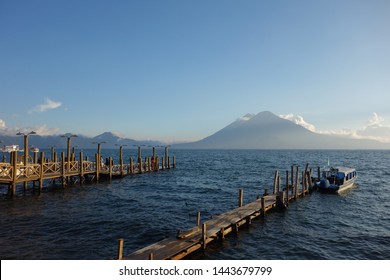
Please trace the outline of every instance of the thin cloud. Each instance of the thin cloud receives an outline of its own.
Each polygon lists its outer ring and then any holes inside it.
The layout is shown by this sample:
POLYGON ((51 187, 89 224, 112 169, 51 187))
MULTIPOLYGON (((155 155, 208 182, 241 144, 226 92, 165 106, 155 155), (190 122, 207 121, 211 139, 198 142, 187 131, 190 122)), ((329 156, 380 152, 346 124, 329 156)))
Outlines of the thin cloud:
POLYGON ((40 104, 36 106, 30 110, 29 111, 30 115, 32 113, 39 113, 44 112, 48 110, 57 108, 61 106, 63 104, 60 102, 53 101, 46 97, 45 102, 46 103, 40 104))

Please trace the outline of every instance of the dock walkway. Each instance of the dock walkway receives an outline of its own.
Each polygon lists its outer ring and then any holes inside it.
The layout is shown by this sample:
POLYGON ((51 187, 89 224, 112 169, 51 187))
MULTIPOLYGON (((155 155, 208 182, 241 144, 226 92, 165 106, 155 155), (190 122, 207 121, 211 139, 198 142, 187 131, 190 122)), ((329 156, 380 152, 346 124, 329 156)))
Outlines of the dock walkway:
POLYGON ((232 232, 238 232, 240 226, 245 224, 250 225, 252 220, 259 216, 264 216, 267 211, 276 208, 287 208, 290 202, 311 193, 315 185, 311 170, 308 170, 308 165, 306 165, 306 169, 302 174, 302 179, 299 185, 298 167, 297 167, 295 179, 291 175, 291 185, 289 182, 288 172, 286 172, 286 187, 280 191, 280 177, 277 170, 275 173, 273 193, 268 195, 266 191, 263 196, 248 204, 242 205, 243 197, 243 189, 240 189, 239 196, 239 207, 217 216, 201 224, 200 221, 200 213, 198 212, 197 224, 195 227, 183 232, 179 231, 176 237, 169 237, 125 256, 123 256, 124 239, 119 239, 117 259, 145 260, 150 259, 166 260, 173 259, 181 259, 190 254, 200 249, 205 249, 207 244, 215 240, 222 239, 228 234, 232 232))
POLYGON ((27 187, 27 183, 32 182, 34 187, 37 181, 41 192, 44 180, 53 180, 60 179, 63 186, 75 181, 83 183, 89 176, 91 180, 99 181, 100 177, 112 178, 157 171, 176 167, 176 160, 174 156, 172 158, 172 166, 169 157, 160 157, 155 156, 152 158, 146 157, 144 162, 140 156, 135 164, 131 157, 128 163, 124 163, 121 156, 119 164, 114 164, 110 156, 108 165, 103 165, 99 159, 101 158, 99 154, 95 154, 95 161, 91 161, 83 158, 82 152, 80 152, 79 160, 75 160, 74 154, 68 162, 63 152, 59 161, 56 156, 51 160, 45 158, 42 151, 39 160, 35 159, 33 163, 25 163, 17 160, 17 152, 12 152, 10 162, 0 162, 0 185, 8 185, 9 191, 12 195, 16 193, 17 184, 23 183, 25 190, 27 187))

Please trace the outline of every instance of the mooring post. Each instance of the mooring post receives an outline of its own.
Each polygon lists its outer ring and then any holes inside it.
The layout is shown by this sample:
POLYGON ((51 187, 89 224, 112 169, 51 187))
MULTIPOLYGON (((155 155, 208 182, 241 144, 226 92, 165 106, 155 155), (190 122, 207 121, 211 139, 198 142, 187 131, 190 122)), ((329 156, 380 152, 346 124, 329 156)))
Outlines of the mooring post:
POLYGON ((138 173, 141 174, 142 172, 142 158, 140 157, 138 157, 138 173))
POLYGON ((119 239, 118 242, 118 247, 117 260, 122 260, 123 256, 123 255, 124 239, 119 239))
POLYGON ((130 173, 133 174, 134 174, 134 165, 132 157, 130 157, 130 173))
POLYGON ((83 157, 83 153, 81 150, 79 154, 80 168, 79 167, 80 171, 80 184, 83 184, 84 176, 84 168, 83 157))
POLYGON ((166 160, 165 165, 165 167, 169 169, 169 156, 168 147, 165 147, 165 162, 166 160))
POLYGON ((62 177, 61 175, 62 179, 62 187, 64 187, 65 183, 65 178, 66 174, 65 176, 66 171, 65 166, 65 153, 63 152, 61 152, 61 163, 62 177))
POLYGON ((171 158, 167 157, 167 169, 170 169, 170 159, 171 158))
POLYGON ((295 184, 295 199, 297 199, 299 194, 298 191, 299 174, 299 168, 297 165, 296 169, 295 184))
POLYGON ((317 170, 317 178, 319 182, 321 179, 320 167, 318 165, 317 170))
POLYGON ((44 165, 44 153, 42 150, 40 158, 40 171, 39 188, 39 192, 43 191, 42 190, 43 183, 43 179, 44 169, 43 171, 44 165))
POLYGON ((243 188, 239 189, 239 196, 238 207, 242 207, 243 205, 243 189, 241 189, 243 188))
POLYGON ((11 187, 12 195, 14 195, 16 194, 17 176, 17 151, 13 151, 11 155, 12 163, 13 167, 12 172, 12 185, 11 187))
POLYGON ((289 172, 290 171, 286 170, 286 197, 288 203, 289 201, 289 172))
POLYGON ((292 193, 294 189, 294 167, 292 164, 291 169, 291 183, 292 193))
POLYGON ((273 190, 273 194, 277 193, 276 192, 277 179, 278 175, 278 170, 276 170, 275 173, 274 179, 273 190))
POLYGON ((197 214, 197 222, 196 222, 198 229, 200 227, 201 223, 201 213, 198 209, 197 214))
POLYGON ((112 157, 109 157, 109 178, 111 181, 112 177, 113 165, 113 161, 112 157))
POLYGON ((101 165, 100 167, 100 165, 101 159, 98 153, 96 153, 95 156, 95 161, 96 177, 96 181, 99 182, 100 170, 101 165))
POLYGON ((203 223, 202 226, 202 248, 205 249, 206 247, 207 231, 206 223, 203 223))

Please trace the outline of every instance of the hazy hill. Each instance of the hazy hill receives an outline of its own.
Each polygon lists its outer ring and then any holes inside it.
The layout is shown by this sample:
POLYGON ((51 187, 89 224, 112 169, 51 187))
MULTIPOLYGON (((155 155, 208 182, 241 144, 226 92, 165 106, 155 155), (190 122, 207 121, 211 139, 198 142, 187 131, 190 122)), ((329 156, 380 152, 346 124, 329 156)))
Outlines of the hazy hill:
POLYGON ((323 135, 312 132, 299 125, 287 120, 281 118, 268 111, 265 111, 255 115, 248 114, 215 133, 197 142, 175 145, 174 148, 209 149, 367 149, 371 149, 390 148, 390 146, 376 141, 341 138, 340 137, 323 135))
MULTIPOLYGON (((122 138, 118 136, 111 132, 106 132, 92 138, 81 135, 71 138, 71 143, 72 147, 85 148, 83 149, 91 148, 95 148, 98 146, 93 142, 105 142, 102 146, 102 148, 116 148, 116 145, 127 145, 130 149, 133 145, 138 146, 144 145, 149 146, 157 146, 162 144, 157 141, 137 141, 132 139, 122 138)), ((35 146, 41 149, 48 148, 54 146, 60 149, 65 149, 67 146, 67 138, 59 135, 55 136, 51 136, 29 135, 29 145, 35 146)), ((16 144, 23 148, 24 143, 23 136, 5 136, 0 135, 0 146, 16 144)))

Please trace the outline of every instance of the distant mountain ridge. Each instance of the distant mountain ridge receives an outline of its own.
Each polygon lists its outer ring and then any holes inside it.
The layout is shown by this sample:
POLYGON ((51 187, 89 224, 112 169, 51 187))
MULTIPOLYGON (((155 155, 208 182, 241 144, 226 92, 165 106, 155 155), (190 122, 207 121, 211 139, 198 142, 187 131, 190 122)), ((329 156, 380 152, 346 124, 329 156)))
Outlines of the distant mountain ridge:
POLYGON ((176 148, 202 149, 382 149, 386 149, 390 148, 390 144, 386 144, 371 140, 365 140, 344 138, 333 136, 318 134, 288 120, 279 117, 268 111, 264 111, 255 115, 251 114, 247 114, 213 134, 199 141, 191 143, 179 144, 173 146, 176 148))
MULTIPOLYGON (((104 142, 102 147, 107 148, 115 148, 119 145, 127 145, 128 147, 145 145, 148 146, 158 146, 163 144, 158 141, 151 141, 147 140, 143 141, 138 141, 133 139, 123 138, 111 132, 105 132, 95 137, 89 137, 81 135, 77 135, 77 137, 72 137, 71 142, 72 146, 77 146, 78 148, 89 149, 96 148, 96 143, 100 143, 104 142)), ((29 145, 35 146, 41 149, 48 148, 54 146, 61 149, 61 148, 65 149, 67 146, 67 141, 66 137, 61 137, 61 135, 51 136, 29 135, 29 145)), ((0 146, 11 145, 15 144, 23 147, 24 143, 23 141, 23 137, 19 136, 4 136, 0 135, 0 139, 2 142, 0 146)))

